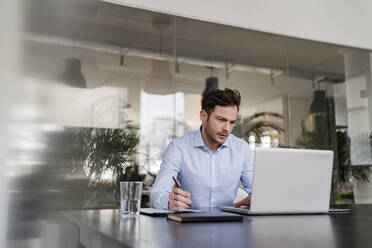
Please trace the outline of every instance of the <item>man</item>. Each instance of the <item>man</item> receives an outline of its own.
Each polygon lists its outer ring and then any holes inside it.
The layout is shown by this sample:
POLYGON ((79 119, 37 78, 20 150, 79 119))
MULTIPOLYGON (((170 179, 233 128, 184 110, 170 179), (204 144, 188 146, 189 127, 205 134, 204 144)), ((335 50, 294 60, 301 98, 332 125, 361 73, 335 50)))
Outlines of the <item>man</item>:
MULTIPOLYGON (((226 88, 225 90, 213 89, 203 93, 202 106, 200 117, 202 125, 198 131, 191 132, 180 138, 176 138, 169 144, 150 196, 150 202, 153 208, 169 209, 174 212, 189 207, 196 208, 205 207, 232 206, 240 180, 245 189, 250 193, 253 170, 253 157, 248 145, 245 141, 230 134, 237 118, 240 102, 240 95, 238 91, 226 88), (172 176, 179 178, 183 189, 175 187, 172 176)), ((233 206, 239 207, 250 203, 250 195, 233 206)))

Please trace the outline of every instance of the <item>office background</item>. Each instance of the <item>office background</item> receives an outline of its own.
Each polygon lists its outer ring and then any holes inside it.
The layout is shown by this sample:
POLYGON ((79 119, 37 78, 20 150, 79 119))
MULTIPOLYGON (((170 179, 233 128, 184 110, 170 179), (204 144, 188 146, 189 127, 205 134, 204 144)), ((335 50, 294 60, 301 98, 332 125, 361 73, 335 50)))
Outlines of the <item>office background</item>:
POLYGON ((4 201, 2 224, 4 239, 14 243, 28 241, 44 231, 34 232, 27 227, 40 219, 46 211, 74 209, 113 208, 117 206, 117 180, 133 179, 142 180, 149 189, 161 163, 162 155, 170 141, 200 126, 199 114, 201 94, 209 81, 212 86, 235 88, 241 92, 242 100, 238 124, 234 131, 237 136, 245 138, 252 148, 259 146, 319 149, 329 149, 335 151, 334 177, 332 203, 372 203, 372 185, 367 182, 372 161, 371 134, 372 113, 371 66, 372 37, 367 31, 370 16, 364 11, 370 7, 368 1, 361 1, 356 8, 349 8, 347 1, 330 4, 315 1, 301 8, 293 1, 287 1, 282 5, 268 1, 257 4, 234 1, 229 5, 221 3, 215 5, 208 1, 195 5, 183 3, 177 6, 172 0, 154 4, 143 1, 98 1, 94 0, 66 1, 4 1, 4 21, 1 65, 2 155, 2 197, 4 201), (118 164, 104 156, 101 152, 112 153, 114 158, 126 157, 118 164), (121 143, 129 140, 128 149, 119 149, 121 143), (226 14, 227 7, 236 15, 226 14))

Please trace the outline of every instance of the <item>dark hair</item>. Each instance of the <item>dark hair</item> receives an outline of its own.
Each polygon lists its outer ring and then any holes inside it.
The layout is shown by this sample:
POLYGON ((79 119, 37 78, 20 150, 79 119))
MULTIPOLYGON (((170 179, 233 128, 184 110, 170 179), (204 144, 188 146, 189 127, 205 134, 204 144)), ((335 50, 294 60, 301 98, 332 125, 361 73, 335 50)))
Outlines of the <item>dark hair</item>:
POLYGON ((206 90, 203 92, 201 104, 203 110, 205 110, 208 114, 208 115, 214 110, 215 106, 219 105, 220 106, 232 106, 236 105, 239 112, 239 109, 241 98, 239 91, 235 89, 233 90, 232 90, 228 88, 223 89, 225 90, 215 89, 206 90))

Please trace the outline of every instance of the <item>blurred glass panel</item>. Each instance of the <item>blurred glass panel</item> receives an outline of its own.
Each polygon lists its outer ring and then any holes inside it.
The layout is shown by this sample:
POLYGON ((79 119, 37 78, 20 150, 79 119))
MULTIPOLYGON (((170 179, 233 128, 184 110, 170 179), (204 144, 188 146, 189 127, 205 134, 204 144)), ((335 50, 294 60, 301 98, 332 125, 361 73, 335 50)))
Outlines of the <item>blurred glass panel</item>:
MULTIPOLYGON (((175 99, 171 64, 173 49, 173 34, 172 17, 114 5, 94 0, 66 1, 43 1, 25 1, 22 5, 24 11, 16 9, 17 13, 23 13, 22 49, 21 63, 14 68, 20 71, 21 84, 17 91, 10 112, 12 116, 9 132, 11 153, 8 158, 4 175, 11 183, 8 191, 10 204, 8 247, 19 247, 26 244, 49 247, 59 246, 57 240, 61 227, 58 223, 50 222, 50 217, 58 210, 97 208, 114 208, 118 207, 117 186, 118 180, 142 180, 148 166, 141 158, 143 144, 146 144, 146 125, 157 128, 151 130, 170 129, 169 133, 160 132, 159 140, 152 140, 151 147, 164 144, 158 152, 163 152, 164 147, 174 134, 175 99)), ((60 240, 62 248, 64 243, 68 238, 60 240)))
POLYGON ((57 237, 58 225, 44 222, 48 214, 57 210, 117 207, 117 184, 119 180, 144 180, 146 186, 151 187, 162 160, 166 147, 172 139, 199 128, 201 123, 199 116, 202 92, 208 85, 238 89, 242 97, 239 119, 233 133, 244 139, 252 146, 328 149, 335 151, 335 175, 334 188, 340 195, 351 192, 360 198, 354 202, 371 202, 370 184, 365 184, 365 188, 350 186, 351 182, 366 182, 371 162, 371 51, 367 51, 264 33, 110 4, 96 0, 29 0, 7 6, 13 22, 9 26, 23 31, 20 35, 5 29, 6 45, 1 42, 2 58, 1 110, 3 114, 1 118, 1 153, 5 166, 2 183, 10 182, 7 190, 10 209, 9 219, 10 247, 16 247, 28 242, 48 246, 50 239, 38 239, 43 236, 57 237))

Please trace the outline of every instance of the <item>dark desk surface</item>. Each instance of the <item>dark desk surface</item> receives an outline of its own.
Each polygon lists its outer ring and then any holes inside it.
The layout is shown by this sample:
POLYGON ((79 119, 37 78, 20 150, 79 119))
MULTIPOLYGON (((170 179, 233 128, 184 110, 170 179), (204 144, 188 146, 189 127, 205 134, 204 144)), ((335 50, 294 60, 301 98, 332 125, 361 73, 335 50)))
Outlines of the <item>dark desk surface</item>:
POLYGON ((356 205, 351 207, 351 213, 345 214, 319 215, 253 216, 245 216, 243 222, 181 223, 170 221, 163 217, 151 217, 142 215, 137 219, 122 218, 118 210, 100 210, 72 211, 66 213, 67 220, 79 229, 79 242, 86 247, 191 247, 273 247, 277 248, 298 247, 367 247, 372 248, 372 205, 356 205))

